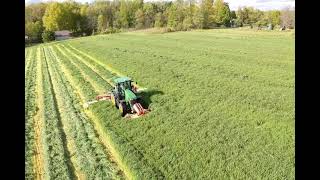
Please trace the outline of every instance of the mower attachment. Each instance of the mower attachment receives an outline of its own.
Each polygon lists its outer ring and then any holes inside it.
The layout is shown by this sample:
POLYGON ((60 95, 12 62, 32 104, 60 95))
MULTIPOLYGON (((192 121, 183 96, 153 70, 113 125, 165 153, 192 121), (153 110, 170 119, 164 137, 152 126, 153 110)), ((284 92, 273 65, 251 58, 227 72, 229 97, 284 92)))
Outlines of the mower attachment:
POLYGON ((108 100, 112 99, 111 98, 111 93, 109 92, 106 93, 101 95, 96 96, 96 100, 89 101, 85 103, 83 104, 85 105, 83 105, 86 110, 90 105, 95 103, 99 101, 108 100))

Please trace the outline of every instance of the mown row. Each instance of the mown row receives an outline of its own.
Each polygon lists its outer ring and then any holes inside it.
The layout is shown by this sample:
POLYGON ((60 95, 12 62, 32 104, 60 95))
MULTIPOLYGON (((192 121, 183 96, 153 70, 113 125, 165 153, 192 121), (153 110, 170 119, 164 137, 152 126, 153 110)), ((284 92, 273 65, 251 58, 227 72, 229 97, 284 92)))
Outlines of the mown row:
MULTIPOLYGON (((61 65, 69 68, 70 73, 70 63, 62 58, 58 58, 54 51, 50 48, 48 48, 48 55, 51 62, 51 66, 49 66, 53 72, 54 76, 54 88, 56 88, 58 104, 61 110, 61 116, 64 120, 64 123, 63 123, 68 130, 66 131, 74 141, 77 149, 75 153, 76 159, 81 171, 84 171, 84 173, 89 179, 103 177, 110 177, 116 176, 117 170, 110 162, 109 155, 105 153, 103 147, 96 134, 93 127, 88 120, 88 119, 82 111, 81 113, 82 104, 76 96, 75 92, 65 80, 72 76, 74 80, 77 77, 74 73, 69 76, 65 75, 63 76, 62 72, 67 72, 62 69, 61 65), (55 65, 60 65, 60 67, 55 65)), ((87 97, 91 97, 95 93, 91 90, 86 88, 87 97)), ((85 81, 77 79, 76 83, 85 84, 85 81)), ((69 78, 69 82, 71 81, 69 78)))
POLYGON ((37 61, 33 57, 36 52, 36 49, 28 49, 27 51, 26 49, 25 72, 25 77, 26 75, 25 84, 25 157, 26 155, 25 162, 25 169, 26 179, 33 179, 35 175, 34 176, 33 157, 35 152, 34 148, 34 136, 33 125, 34 125, 33 121, 33 117, 36 112, 35 99, 35 92, 36 66, 37 61))
MULTIPOLYGON (((91 123, 82 110, 82 102, 67 80, 76 81, 82 85, 85 81, 75 77, 68 76, 65 70, 68 69, 68 73, 77 74, 69 69, 73 69, 71 61, 64 58, 59 58, 56 53, 50 46, 39 46, 26 49, 26 147, 26 179, 34 179, 37 177, 35 172, 39 165, 44 166, 39 178, 52 179, 72 179, 77 178, 84 179, 99 179, 103 178, 112 179, 122 179, 124 175, 112 158, 108 151, 101 142, 91 123), (35 121, 41 121, 41 137, 43 159, 41 164, 37 164, 34 159, 36 142, 34 139, 35 127, 35 121), (37 49, 37 55, 34 54, 37 49), (36 67, 42 69, 40 71, 36 67)), ((93 88, 85 90, 87 99, 92 99, 97 93, 93 92, 93 88)))

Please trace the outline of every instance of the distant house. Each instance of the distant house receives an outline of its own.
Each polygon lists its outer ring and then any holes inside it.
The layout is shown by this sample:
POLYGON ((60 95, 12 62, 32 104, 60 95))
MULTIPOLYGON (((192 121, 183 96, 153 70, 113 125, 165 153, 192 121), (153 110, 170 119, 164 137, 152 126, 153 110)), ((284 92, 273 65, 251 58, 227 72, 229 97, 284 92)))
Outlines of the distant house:
POLYGON ((54 32, 55 36, 55 40, 62 40, 71 38, 71 32, 67 30, 63 30, 61 31, 56 31, 54 32))

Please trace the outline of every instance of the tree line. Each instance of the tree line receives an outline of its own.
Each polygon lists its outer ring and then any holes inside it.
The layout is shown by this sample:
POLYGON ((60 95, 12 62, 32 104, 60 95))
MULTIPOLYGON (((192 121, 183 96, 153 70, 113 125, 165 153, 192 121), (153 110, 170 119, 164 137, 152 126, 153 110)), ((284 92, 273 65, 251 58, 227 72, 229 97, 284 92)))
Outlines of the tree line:
POLYGON ((70 0, 63 2, 53 2, 30 4, 25 7, 25 32, 31 42, 36 42, 49 41, 54 39, 54 31, 63 30, 68 30, 72 32, 74 36, 82 36, 118 32, 127 29, 140 29, 157 27, 163 28, 167 31, 184 31, 194 29, 207 29, 219 27, 238 27, 247 26, 260 28, 266 26, 275 27, 280 26, 293 29, 295 25, 294 18, 295 11, 288 8, 281 11, 277 10, 263 11, 250 7, 242 7, 235 11, 230 11, 229 4, 221 0, 202 0, 198 3, 193 0, 178 0, 162 2, 145 2, 142 0, 101 0, 83 4, 70 0))

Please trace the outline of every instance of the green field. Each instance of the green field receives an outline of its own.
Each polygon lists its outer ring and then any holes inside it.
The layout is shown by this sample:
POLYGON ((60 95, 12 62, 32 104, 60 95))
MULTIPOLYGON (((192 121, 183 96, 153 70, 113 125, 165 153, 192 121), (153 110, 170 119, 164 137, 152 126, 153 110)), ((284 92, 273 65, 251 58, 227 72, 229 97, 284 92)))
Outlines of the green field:
POLYGON ((229 29, 166 33, 162 34, 143 32, 133 32, 87 37, 35 46, 26 48, 26 106, 30 107, 26 112, 26 136, 27 140, 26 153, 26 177, 67 177, 88 178, 109 177, 113 179, 269 179, 294 179, 295 173, 295 115, 294 97, 295 81, 294 33, 290 32, 275 32, 229 29), (150 108, 151 112, 141 118, 130 120, 121 117, 119 111, 108 102, 100 102, 93 105, 86 111, 81 105, 112 86, 106 82, 119 73, 131 77, 141 86, 148 89, 143 93, 144 105, 150 108), (37 139, 41 139, 42 147, 38 151, 42 156, 37 164, 32 152, 37 146, 37 139), (39 121, 43 128, 37 133, 32 127, 39 121))

